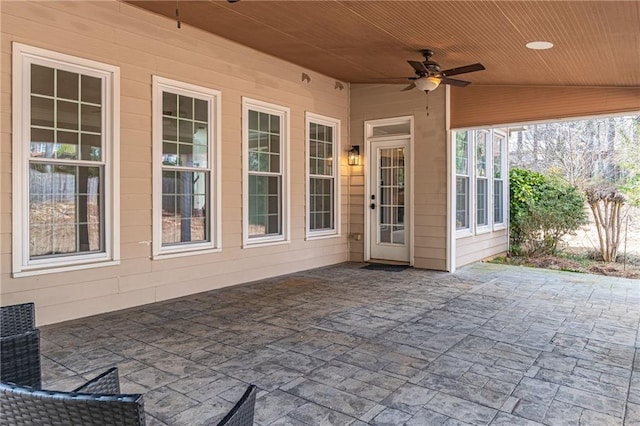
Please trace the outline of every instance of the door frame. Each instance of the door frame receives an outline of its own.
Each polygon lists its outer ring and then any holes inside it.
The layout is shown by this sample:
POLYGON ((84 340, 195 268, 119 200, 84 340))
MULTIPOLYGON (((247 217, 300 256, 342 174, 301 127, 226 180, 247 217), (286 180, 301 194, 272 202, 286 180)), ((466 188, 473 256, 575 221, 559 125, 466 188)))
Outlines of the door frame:
POLYGON ((364 123, 364 147, 363 158, 365 159, 363 168, 364 176, 364 196, 363 200, 364 226, 363 240, 364 246, 364 261, 371 261, 371 223, 369 211, 369 197, 371 193, 371 180, 372 166, 369 161, 371 156, 371 141, 387 141, 394 140, 399 138, 408 139, 408 146, 406 156, 409 156, 409 161, 405 163, 405 184, 409 186, 408 197, 405 207, 408 211, 409 225, 406 229, 407 235, 407 241, 409 245, 409 265, 414 265, 414 171, 414 160, 413 156, 414 136, 414 116, 402 116, 389 118, 372 120, 366 120, 364 123), (373 136, 373 130, 377 127, 395 125, 400 125, 403 124, 409 124, 409 133, 403 133, 380 136, 373 136))

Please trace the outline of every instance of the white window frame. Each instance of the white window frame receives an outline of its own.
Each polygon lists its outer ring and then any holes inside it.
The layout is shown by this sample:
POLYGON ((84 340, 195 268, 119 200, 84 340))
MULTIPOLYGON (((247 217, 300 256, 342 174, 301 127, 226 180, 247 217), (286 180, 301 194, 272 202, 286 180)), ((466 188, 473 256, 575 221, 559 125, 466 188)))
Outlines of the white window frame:
MULTIPOLYGON (((499 129, 493 128, 462 128, 451 131, 452 162, 454 181, 452 188, 453 196, 452 204, 455 208, 457 200, 457 186, 456 181, 458 176, 465 176, 457 174, 456 163, 456 133, 468 132, 468 156, 470 165, 468 178, 470 183, 469 194, 470 199, 469 206, 469 228, 456 229, 455 234, 456 238, 463 238, 506 229, 508 228, 509 196, 508 153, 508 140, 505 133, 499 129), (487 167, 488 225, 477 225, 477 218, 477 135, 477 134, 484 131, 487 135, 487 167), (503 142, 501 157, 503 200, 503 222, 495 224, 494 204, 493 149, 493 142, 496 137, 501 137, 503 142)), ((456 226, 454 220, 452 226, 456 226)))
POLYGON ((493 214, 493 207, 492 198, 493 192, 491 187, 493 183, 492 174, 492 136, 493 132, 492 129, 478 129, 473 131, 474 135, 473 151, 473 168, 472 172, 474 177, 473 196, 473 203, 474 207, 473 211, 475 234, 483 234, 491 231, 492 218, 493 214), (486 212, 487 224, 478 224, 478 194, 477 189, 479 180, 484 180, 486 183, 486 212), (478 133, 485 133, 485 176, 479 176, 477 172, 478 160, 477 156, 478 152, 478 133))
POLYGON ((329 117, 309 112, 305 112, 305 129, 306 151, 305 159, 306 181, 306 236, 307 240, 314 239, 340 236, 340 202, 341 198, 340 189, 340 155, 341 151, 340 134, 340 129, 341 123, 339 119, 329 117), (333 132, 332 162, 333 182, 333 205, 334 225, 333 229, 311 230, 311 219, 310 202, 309 198, 311 194, 310 182, 312 177, 309 166, 310 152, 310 127, 311 123, 323 125, 331 128, 333 132))
POLYGON ((120 252, 119 247, 120 237, 119 232, 120 222, 118 202, 119 198, 120 78, 119 67, 19 43, 13 43, 12 88, 12 148, 13 152, 12 207, 13 211, 12 240, 13 261, 12 277, 20 277, 115 265, 119 264, 120 252), (103 127, 102 142, 102 161, 104 168, 104 250, 98 253, 76 254, 48 258, 30 259, 29 246, 29 174, 30 152, 29 146, 31 118, 30 114, 31 78, 30 67, 33 63, 53 68, 101 78, 104 101, 102 112, 103 127))
POLYGON ((152 79, 153 93, 153 114, 152 118, 153 134, 153 259, 158 259, 202 254, 212 252, 218 252, 222 250, 221 199, 221 149, 220 145, 221 135, 221 92, 216 90, 166 78, 154 75, 152 79), (190 243, 162 246, 162 182, 163 128, 162 113, 163 91, 206 101, 209 107, 207 168, 189 168, 195 172, 201 171, 209 173, 208 192, 206 197, 209 226, 209 240, 190 243))
POLYGON ((289 172, 290 166, 289 162, 290 136, 290 108, 246 97, 242 97, 242 126, 243 202, 243 248, 260 247, 269 245, 290 243, 290 183, 289 172), (249 233, 249 162, 248 158, 249 148, 249 110, 280 116, 281 121, 280 172, 282 185, 281 192, 282 225, 281 234, 250 238, 249 233))
MULTIPOLYGON (((493 153, 494 144, 495 140, 499 138, 502 142, 501 145, 500 160, 502 187, 502 222, 496 222, 494 213, 495 207, 495 193, 492 194, 492 207, 491 212, 493 216, 491 222, 493 231, 507 229, 507 208, 509 200, 509 195, 507 191, 508 186, 507 185, 509 177, 506 158, 507 158, 508 140, 506 134, 495 130, 492 133, 492 142, 491 146, 492 154, 492 163, 494 158, 493 153)), ((493 167, 492 168, 492 174, 491 178, 492 182, 491 189, 494 192, 495 178, 493 174, 493 167)))
POLYGON ((473 187, 475 182, 472 177, 473 175, 473 168, 475 167, 474 156, 471 155, 471 148, 475 146, 474 143, 475 132, 470 130, 459 130, 459 131, 454 132, 453 145, 454 143, 454 175, 455 173, 454 186, 455 193, 454 202, 454 224, 456 223, 457 211, 457 180, 458 176, 467 178, 467 226, 463 228, 457 228, 457 223, 455 229, 456 237, 463 237, 472 235, 475 221, 475 215, 473 211, 475 204, 472 197, 476 195, 473 187), (466 152, 467 164, 467 174, 457 174, 457 141, 455 136, 459 132, 467 132, 467 148, 466 152))

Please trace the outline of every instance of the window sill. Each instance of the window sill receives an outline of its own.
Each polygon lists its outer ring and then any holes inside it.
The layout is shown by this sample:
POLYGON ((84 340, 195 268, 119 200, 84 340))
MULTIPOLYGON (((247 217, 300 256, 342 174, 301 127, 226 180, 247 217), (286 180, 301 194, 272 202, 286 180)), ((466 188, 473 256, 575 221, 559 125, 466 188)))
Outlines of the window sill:
POLYGON ((250 242, 246 242, 244 243, 242 248, 244 249, 248 249, 262 247, 273 246, 290 244, 291 240, 282 240, 278 241, 274 241, 250 242))
POLYGON ((477 227, 476 230, 475 235, 481 235, 489 233, 492 231, 491 227, 487 225, 483 225, 482 227, 477 227))
POLYGON ((163 252, 157 253, 152 256, 152 260, 160 260, 174 258, 202 255, 207 254, 214 253, 218 253, 222 252, 222 248, 210 248, 208 249, 195 249, 179 251, 163 252))
POLYGON ((464 238, 473 236, 471 229, 467 228, 465 229, 457 230, 456 233, 456 239, 460 238, 464 238))
POLYGON ((66 272, 96 268, 115 266, 120 264, 120 260, 110 260, 112 261, 97 262, 60 266, 44 266, 36 268, 32 267, 24 267, 21 271, 12 273, 12 277, 17 278, 33 276, 56 273, 66 272))
POLYGON ((333 233, 329 234, 317 234, 319 235, 312 234, 308 234, 305 239, 307 241, 318 240, 334 238, 338 238, 342 235, 338 233, 333 233))

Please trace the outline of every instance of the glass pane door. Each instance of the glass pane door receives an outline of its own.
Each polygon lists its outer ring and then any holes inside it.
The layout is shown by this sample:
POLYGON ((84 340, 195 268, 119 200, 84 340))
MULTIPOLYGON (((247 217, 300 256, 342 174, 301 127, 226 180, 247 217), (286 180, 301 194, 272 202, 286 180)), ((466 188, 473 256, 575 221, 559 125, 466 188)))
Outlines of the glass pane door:
POLYGON ((409 262, 410 251, 409 246, 409 211, 408 164, 408 147, 409 139, 405 137, 401 137, 380 141, 371 141, 369 164, 373 166, 370 172, 369 216, 370 226, 369 230, 370 254, 370 259, 389 260, 404 262, 409 262))
POLYGON ((398 148, 386 148, 380 149, 379 160, 379 209, 378 242, 385 244, 399 244, 404 245, 405 239, 404 216, 405 172, 404 164, 405 162, 405 151, 403 146, 398 148))

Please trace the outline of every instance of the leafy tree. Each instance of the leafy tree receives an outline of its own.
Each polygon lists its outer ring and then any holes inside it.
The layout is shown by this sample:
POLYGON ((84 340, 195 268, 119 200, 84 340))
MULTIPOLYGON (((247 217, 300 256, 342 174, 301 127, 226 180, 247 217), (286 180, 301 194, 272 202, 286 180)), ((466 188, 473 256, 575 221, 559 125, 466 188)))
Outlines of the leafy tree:
MULTIPOLYGON (((606 183, 614 185, 619 188, 638 191, 640 168, 640 115, 633 116, 607 117, 584 120, 568 121, 530 125, 524 130, 515 133, 510 142, 510 166, 528 169, 546 174, 553 170, 571 184, 584 189, 596 183, 606 183)), ((634 198, 625 192, 629 199, 634 198)))

